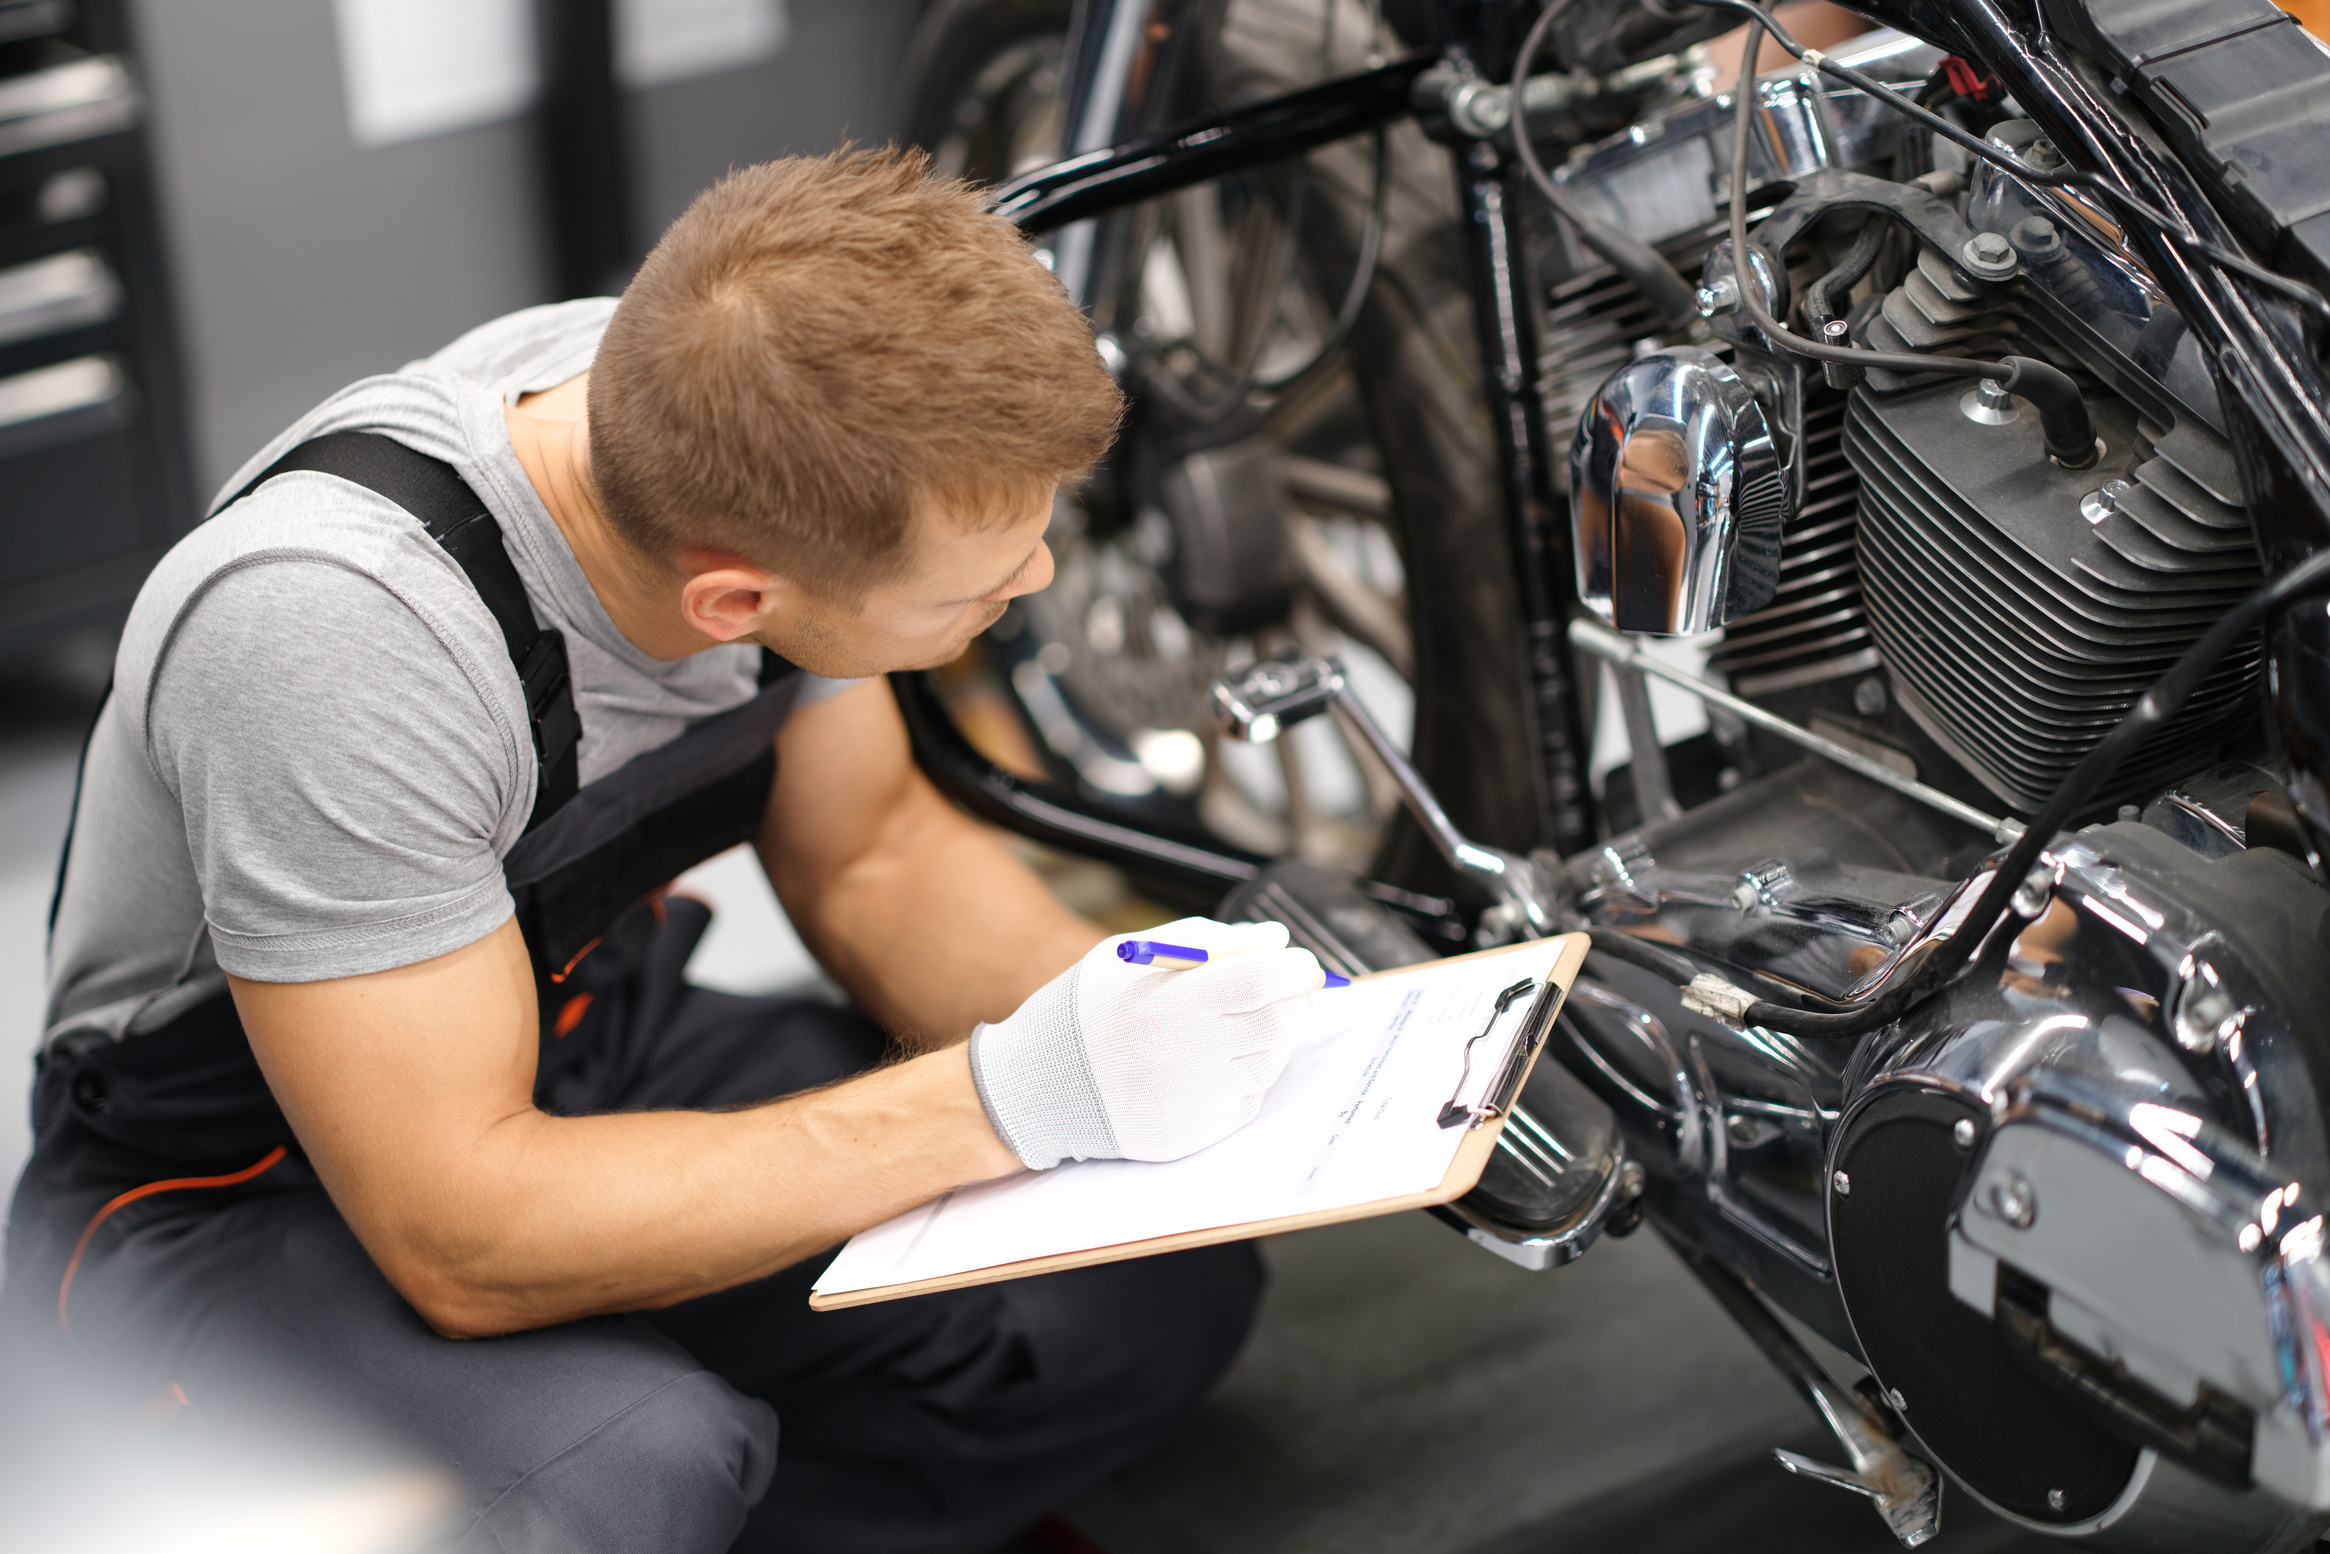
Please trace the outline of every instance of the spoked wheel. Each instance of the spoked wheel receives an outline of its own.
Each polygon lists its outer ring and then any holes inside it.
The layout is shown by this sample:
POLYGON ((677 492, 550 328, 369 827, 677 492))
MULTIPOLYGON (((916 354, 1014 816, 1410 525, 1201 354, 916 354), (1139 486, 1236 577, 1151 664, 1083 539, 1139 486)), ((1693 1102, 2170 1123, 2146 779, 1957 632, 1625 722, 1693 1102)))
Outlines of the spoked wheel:
MULTIPOLYGON (((982 647, 1051 774, 1140 815, 1200 822, 1231 843, 1348 867, 1412 889, 1445 892, 1452 884, 1429 845, 1400 812, 1386 773, 1324 718, 1260 749, 1219 741, 1206 714, 1206 688, 1222 670, 1290 647, 1342 656, 1363 701, 1416 752, 1417 763, 1461 829, 1523 852, 1549 834, 1524 651, 1459 260, 1446 155, 1406 124, 1370 138, 1165 198, 1113 217, 1087 303, 1135 406, 1124 439, 1085 489, 1061 500, 1050 535, 1059 573, 1050 589, 1019 602, 982 647), (1357 312, 1337 328, 1374 220, 1380 256, 1357 312)), ((1067 0, 943 0, 925 19, 907 63, 908 131, 952 175, 994 182, 1058 156, 1057 91, 1067 0)), ((1279 94, 1399 51, 1355 0, 1234 0, 1185 112, 1279 94)))

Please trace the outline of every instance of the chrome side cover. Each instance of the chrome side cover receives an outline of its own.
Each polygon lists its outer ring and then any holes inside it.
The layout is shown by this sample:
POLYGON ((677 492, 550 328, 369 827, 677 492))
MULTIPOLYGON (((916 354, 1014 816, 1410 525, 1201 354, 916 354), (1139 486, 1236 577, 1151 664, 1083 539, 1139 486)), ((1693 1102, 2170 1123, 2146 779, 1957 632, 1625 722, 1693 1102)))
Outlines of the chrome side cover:
POLYGON ((1571 514, 1579 596, 1606 622, 1623 631, 1688 635, 1714 629, 1769 602, 1776 590, 1782 537, 1794 494, 1761 406, 1743 379, 1724 361, 1697 347, 1677 346, 1646 355, 1612 373, 1585 409, 1571 451, 1571 514))
POLYGON ((2330 1271, 2323 1266, 2324 1218, 2300 1184, 2280 1179, 2255 1152, 2196 1112, 2041 1071, 2018 1085, 1978 1162, 1949 1243, 1952 1294, 2020 1336, 2039 1365, 2109 1409, 2130 1429, 2230 1483, 2254 1480, 2299 1506, 2330 1510, 2330 1271))

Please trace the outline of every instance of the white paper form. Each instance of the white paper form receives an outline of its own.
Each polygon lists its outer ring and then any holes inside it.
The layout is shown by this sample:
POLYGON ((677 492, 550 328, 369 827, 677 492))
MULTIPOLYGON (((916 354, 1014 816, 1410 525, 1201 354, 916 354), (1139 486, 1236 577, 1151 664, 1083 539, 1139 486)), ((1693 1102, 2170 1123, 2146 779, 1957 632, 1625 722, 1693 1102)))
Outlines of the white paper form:
POLYGON ((1499 995, 1525 977, 1541 988, 1565 948, 1551 939, 1504 954, 1417 967, 1313 995, 1320 1026, 1292 1059, 1253 1122, 1205 1151, 1175 1162, 1082 1161, 966 1187, 861 1233, 847 1244, 815 1285, 817 1294, 843 1294, 1166 1236, 1355 1206, 1434 1189, 1444 1180, 1467 1130, 1439 1127, 1439 1111, 1452 1099, 1477 1103, 1495 1084, 1536 991, 1494 1014, 1499 995))

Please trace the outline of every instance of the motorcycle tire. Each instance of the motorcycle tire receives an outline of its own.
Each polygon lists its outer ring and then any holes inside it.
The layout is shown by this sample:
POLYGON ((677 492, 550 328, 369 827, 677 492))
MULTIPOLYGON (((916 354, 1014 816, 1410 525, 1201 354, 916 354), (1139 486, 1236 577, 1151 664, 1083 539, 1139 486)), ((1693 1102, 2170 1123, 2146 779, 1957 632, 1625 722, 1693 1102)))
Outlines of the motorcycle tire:
MULTIPOLYGON (((1414 761, 1458 826, 1469 835, 1521 853, 1547 842, 1552 832, 1510 547, 1498 496, 1495 448, 1480 394, 1472 305, 1466 289, 1450 157, 1407 122, 1387 133, 1391 170, 1379 271, 1343 349, 1390 499, 1389 528, 1402 564, 1413 653, 1414 761)), ((980 163, 979 123, 965 106, 976 83, 1016 69, 1057 71, 1069 0, 939 0, 920 25, 901 80, 901 119, 907 138, 942 155, 941 170, 997 179, 1026 167, 980 163), (1028 64, 1049 44, 1049 65, 1028 64)), ((1224 107, 1293 90, 1320 79, 1323 0, 1231 0, 1189 105, 1224 107)), ((1297 241, 1322 296, 1340 298, 1354 274, 1375 183, 1375 141, 1365 136, 1313 152, 1297 241)), ((1385 882, 1438 895, 1457 891, 1455 878, 1403 810, 1384 828, 1371 872, 1385 882)), ((1362 67, 1368 8, 1354 0, 1325 0, 1341 6, 1335 24, 1353 44, 1334 60, 1338 72, 1362 67)), ((1387 32, 1372 47, 1393 56, 1404 48, 1387 32)))

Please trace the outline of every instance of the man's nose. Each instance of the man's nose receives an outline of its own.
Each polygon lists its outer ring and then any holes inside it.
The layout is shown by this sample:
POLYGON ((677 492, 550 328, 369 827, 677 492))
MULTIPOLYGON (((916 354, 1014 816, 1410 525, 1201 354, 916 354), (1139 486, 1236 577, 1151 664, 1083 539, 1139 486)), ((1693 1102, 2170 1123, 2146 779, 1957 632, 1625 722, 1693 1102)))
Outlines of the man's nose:
POLYGON ((1048 586, 1055 576, 1054 560, 1047 543, 1039 541, 1038 546, 1018 578, 994 596, 1000 601, 1039 591, 1048 586))

